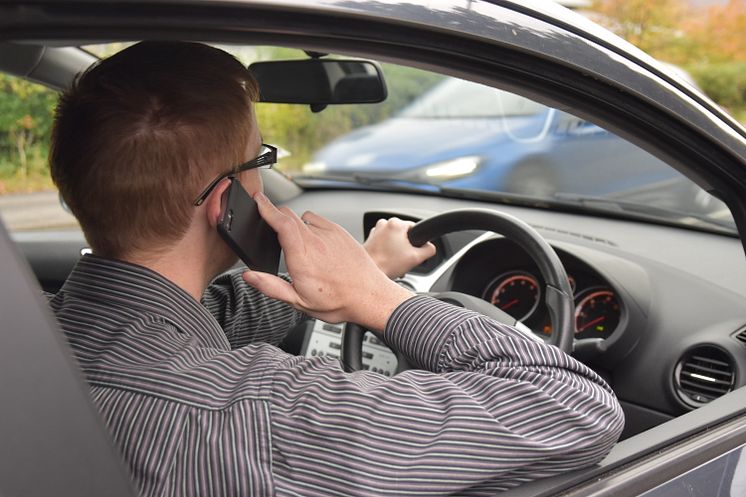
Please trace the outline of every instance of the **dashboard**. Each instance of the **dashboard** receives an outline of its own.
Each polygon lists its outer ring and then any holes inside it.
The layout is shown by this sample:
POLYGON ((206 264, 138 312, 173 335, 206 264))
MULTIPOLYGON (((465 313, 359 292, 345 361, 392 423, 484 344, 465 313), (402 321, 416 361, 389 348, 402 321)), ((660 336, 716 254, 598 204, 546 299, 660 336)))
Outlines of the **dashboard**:
MULTIPOLYGON (((672 419, 746 383, 746 267, 742 246, 738 238, 658 225, 538 209, 454 199, 376 192, 308 191, 288 204, 297 212, 312 210, 336 221, 361 240, 374 219, 395 216, 416 221, 438 213, 465 207, 494 208, 526 221, 550 243, 564 265, 574 293, 576 336, 574 356, 608 380, 623 406, 626 418, 625 438, 672 419)), ((544 282, 536 263, 516 244, 498 234, 469 231, 448 234, 437 241, 438 254, 424 266, 416 268, 399 281, 417 292, 459 291, 489 301, 521 321, 537 335, 545 337, 552 333, 544 298, 544 282)), ((395 355, 379 343, 364 342, 364 366, 395 373, 395 355)), ((305 342, 318 344, 323 337, 316 324, 305 342)), ((336 342, 323 353, 339 354, 336 342)), ((312 355, 313 347, 302 352, 312 355)))

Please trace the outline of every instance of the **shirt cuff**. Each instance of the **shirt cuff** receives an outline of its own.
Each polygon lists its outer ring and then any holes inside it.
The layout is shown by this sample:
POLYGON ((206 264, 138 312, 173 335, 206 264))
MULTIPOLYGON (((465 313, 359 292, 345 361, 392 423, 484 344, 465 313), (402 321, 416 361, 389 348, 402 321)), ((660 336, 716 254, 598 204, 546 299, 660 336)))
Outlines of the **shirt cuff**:
POLYGON ((434 372, 439 372, 440 360, 444 349, 450 338, 461 326, 465 322, 477 316, 475 312, 443 302, 431 297, 419 295, 407 300, 398 306, 391 315, 387 322, 383 337, 385 342, 395 351, 402 353, 411 364, 419 368, 434 372))

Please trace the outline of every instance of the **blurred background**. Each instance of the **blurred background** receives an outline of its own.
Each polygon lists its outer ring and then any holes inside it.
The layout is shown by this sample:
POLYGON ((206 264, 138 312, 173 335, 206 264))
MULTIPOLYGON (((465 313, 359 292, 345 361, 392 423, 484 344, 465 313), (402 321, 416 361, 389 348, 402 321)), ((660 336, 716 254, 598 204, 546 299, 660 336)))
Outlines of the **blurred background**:
MULTIPOLYGON (((564 5, 574 9, 609 29, 658 59, 682 68, 706 94, 742 123, 746 123, 746 0, 561 0, 564 5)), ((291 174, 309 161, 312 152, 322 144, 355 128, 386 119, 439 81, 437 75, 384 64, 384 71, 390 87, 396 89, 384 103, 370 106, 336 106, 317 114, 309 112, 307 106, 259 105, 258 116, 264 135, 291 152, 281 163, 280 168, 291 174)), ((0 73, 0 196, 5 196, 4 202, 10 202, 13 194, 44 192, 54 195, 47 165, 48 144, 56 93, 41 86, 0 73)), ((246 63, 259 59, 294 57, 305 57, 301 52, 275 48, 254 48, 241 50, 236 47, 236 55, 246 63)), ((122 48, 123 43, 87 47, 99 56, 105 56, 122 48)))

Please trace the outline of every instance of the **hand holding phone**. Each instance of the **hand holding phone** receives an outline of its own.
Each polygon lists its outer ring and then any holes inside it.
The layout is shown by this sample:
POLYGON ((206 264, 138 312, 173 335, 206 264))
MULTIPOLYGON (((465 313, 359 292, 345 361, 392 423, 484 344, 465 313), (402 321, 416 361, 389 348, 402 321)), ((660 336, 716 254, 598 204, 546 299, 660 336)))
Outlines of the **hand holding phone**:
POLYGON ((317 214, 307 211, 300 218, 291 209, 278 209, 262 194, 256 194, 258 207, 263 217, 278 233, 278 238, 282 240, 286 264, 293 283, 272 275, 254 271, 243 272, 242 278, 249 284, 271 298, 283 301, 311 316, 333 323, 345 321, 354 322, 373 330, 382 331, 393 310, 415 294, 391 280, 382 272, 356 239, 340 226, 317 214))
POLYGON ((224 193, 221 199, 221 213, 217 229, 223 239, 249 268, 253 270, 274 274, 278 273, 280 253, 281 250, 276 233, 262 218, 255 202, 237 179, 231 177, 231 183, 224 193))

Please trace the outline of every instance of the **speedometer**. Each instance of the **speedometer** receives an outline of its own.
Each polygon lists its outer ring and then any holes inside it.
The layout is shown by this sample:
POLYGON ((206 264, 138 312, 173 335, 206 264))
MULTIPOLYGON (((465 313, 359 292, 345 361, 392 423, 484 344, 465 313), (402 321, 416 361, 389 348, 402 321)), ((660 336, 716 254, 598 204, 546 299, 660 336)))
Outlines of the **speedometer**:
POLYGON ((597 288, 588 290, 581 295, 576 307, 575 315, 576 321, 576 338, 606 338, 615 331, 619 323, 621 315, 621 308, 618 299, 612 290, 605 288, 597 288))
POLYGON ((528 272, 520 271, 513 271, 499 276, 492 281, 485 291, 484 298, 516 319, 522 321, 532 314, 538 305, 540 297, 540 286, 537 278, 528 272))

